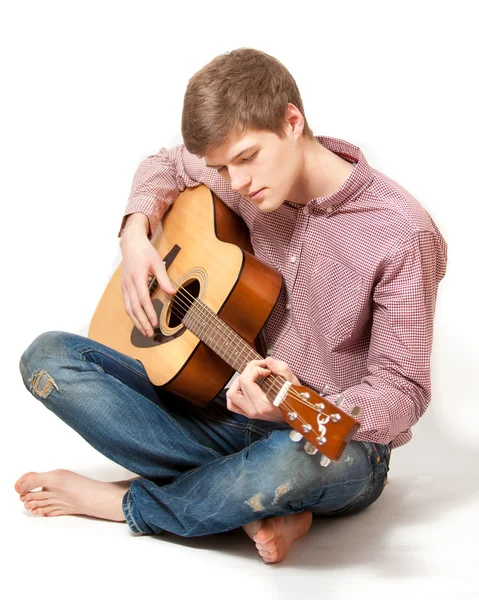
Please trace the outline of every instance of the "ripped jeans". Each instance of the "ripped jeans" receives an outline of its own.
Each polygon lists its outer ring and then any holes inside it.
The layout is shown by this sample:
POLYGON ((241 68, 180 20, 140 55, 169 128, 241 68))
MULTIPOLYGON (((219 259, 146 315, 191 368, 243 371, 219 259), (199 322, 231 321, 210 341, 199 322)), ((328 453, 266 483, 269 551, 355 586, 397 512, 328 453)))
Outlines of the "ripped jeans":
POLYGON ((122 501, 124 516, 131 530, 138 534, 158 534, 164 530, 183 536, 199 536, 227 531, 259 519, 282 516, 307 510, 319 515, 332 516, 356 513, 373 503, 383 491, 389 464, 390 446, 354 441, 350 443, 339 462, 331 462, 327 468, 320 466, 320 452, 312 457, 303 451, 302 444, 290 441, 288 425, 249 419, 226 410, 225 390, 205 408, 196 407, 177 398, 152 385, 141 363, 85 337, 60 331, 41 334, 27 349, 19 362, 24 384, 32 394, 105 456, 142 477, 133 480, 122 501))

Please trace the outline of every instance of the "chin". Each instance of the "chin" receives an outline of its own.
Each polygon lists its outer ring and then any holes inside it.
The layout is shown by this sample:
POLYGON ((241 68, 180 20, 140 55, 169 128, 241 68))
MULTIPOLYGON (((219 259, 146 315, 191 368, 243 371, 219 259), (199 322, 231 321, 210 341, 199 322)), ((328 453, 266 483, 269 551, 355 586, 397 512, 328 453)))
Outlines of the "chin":
POLYGON ((276 198, 268 194, 267 197, 263 198, 256 203, 254 203, 257 209, 264 213, 272 212, 278 209, 283 203, 283 201, 276 198))

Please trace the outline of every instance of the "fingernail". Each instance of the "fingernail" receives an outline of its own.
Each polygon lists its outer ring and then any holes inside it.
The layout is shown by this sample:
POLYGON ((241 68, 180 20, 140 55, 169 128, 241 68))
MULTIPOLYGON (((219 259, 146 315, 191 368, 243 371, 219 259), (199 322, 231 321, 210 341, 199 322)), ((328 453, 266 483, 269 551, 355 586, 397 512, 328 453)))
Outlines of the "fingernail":
POLYGON ((28 487, 26 483, 24 482, 22 482, 20 486, 20 488, 22 492, 26 492, 28 487))

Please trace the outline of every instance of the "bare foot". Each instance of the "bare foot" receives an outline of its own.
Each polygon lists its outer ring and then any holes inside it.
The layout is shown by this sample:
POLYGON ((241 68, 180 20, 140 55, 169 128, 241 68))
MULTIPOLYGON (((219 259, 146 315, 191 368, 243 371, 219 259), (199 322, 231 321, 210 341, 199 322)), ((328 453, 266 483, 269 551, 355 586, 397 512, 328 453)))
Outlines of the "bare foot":
POLYGON ((310 528, 312 520, 312 513, 307 511, 298 514, 294 514, 281 517, 271 518, 252 522, 243 526, 243 528, 249 537, 256 543, 256 547, 260 555, 266 563, 278 563, 283 561, 292 543, 297 540, 306 535, 310 528))
POLYGON ((25 508, 31 510, 33 514, 48 516, 71 515, 86 515, 114 521, 125 521, 122 509, 122 498, 130 485, 131 481, 113 482, 103 482, 92 479, 67 470, 55 470, 44 473, 29 472, 24 475, 16 482, 15 489, 20 495, 20 500, 25 503, 25 508), (41 491, 31 491, 41 487, 41 491))

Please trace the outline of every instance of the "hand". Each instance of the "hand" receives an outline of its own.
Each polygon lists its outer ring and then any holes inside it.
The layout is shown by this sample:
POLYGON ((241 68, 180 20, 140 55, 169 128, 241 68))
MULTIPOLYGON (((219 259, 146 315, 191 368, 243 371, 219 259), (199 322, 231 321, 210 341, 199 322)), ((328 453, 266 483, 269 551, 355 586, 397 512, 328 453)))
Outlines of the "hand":
POLYGON ((285 362, 268 357, 266 359, 250 361, 243 371, 234 381, 226 394, 228 410, 244 416, 251 419, 257 419, 275 422, 285 422, 283 415, 279 408, 273 405, 259 386, 255 383, 258 378, 274 374, 282 376, 286 381, 290 381, 295 385, 300 385, 299 381, 285 362))
POLYGON ((125 227, 121 240, 121 249, 123 258, 122 265, 122 293, 126 312, 134 324, 144 335, 153 336, 153 329, 158 323, 156 314, 150 296, 148 286, 148 277, 155 276, 161 289, 169 294, 174 294, 176 291, 169 279, 164 264, 155 248, 149 240, 143 228, 133 227, 125 227))

